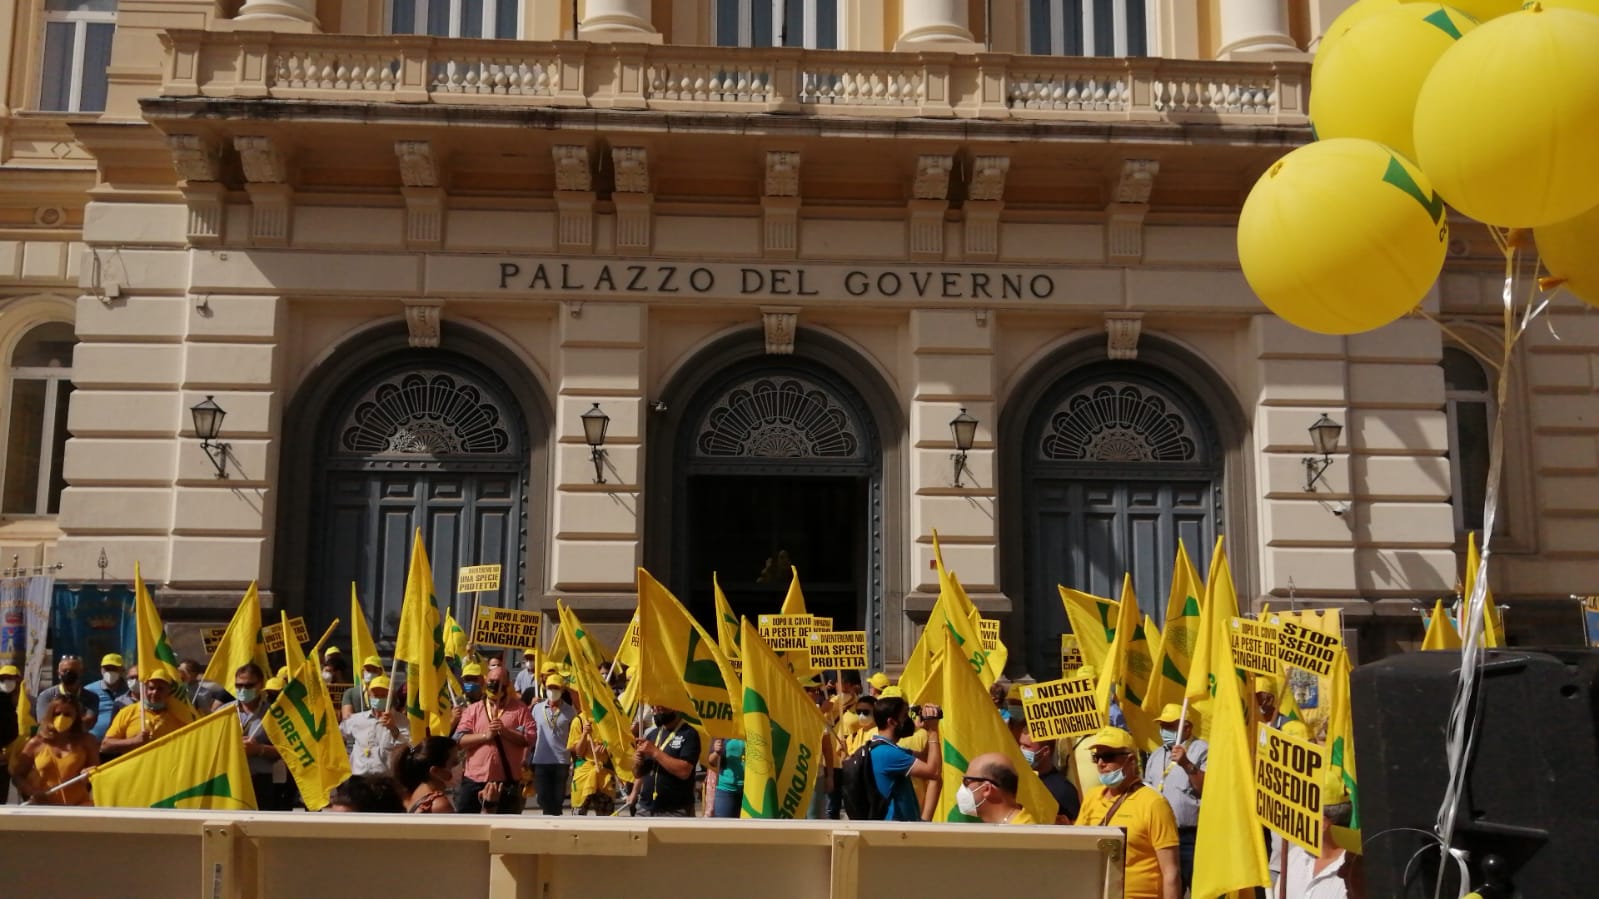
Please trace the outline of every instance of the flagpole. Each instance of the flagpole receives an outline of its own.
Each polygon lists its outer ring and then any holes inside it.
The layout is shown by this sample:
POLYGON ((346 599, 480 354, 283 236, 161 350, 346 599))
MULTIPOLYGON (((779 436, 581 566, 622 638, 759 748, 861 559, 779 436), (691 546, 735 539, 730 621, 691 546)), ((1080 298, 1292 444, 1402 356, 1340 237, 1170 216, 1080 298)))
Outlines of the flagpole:
POLYGON ((40 793, 36 793, 31 796, 21 804, 26 805, 34 804, 35 800, 45 796, 52 795, 68 787, 83 781, 89 778, 91 772, 86 771, 55 786, 40 793))
POLYGON ((340 619, 335 618, 318 641, 312 646, 311 658, 319 658, 323 644, 327 641, 340 622, 340 619))

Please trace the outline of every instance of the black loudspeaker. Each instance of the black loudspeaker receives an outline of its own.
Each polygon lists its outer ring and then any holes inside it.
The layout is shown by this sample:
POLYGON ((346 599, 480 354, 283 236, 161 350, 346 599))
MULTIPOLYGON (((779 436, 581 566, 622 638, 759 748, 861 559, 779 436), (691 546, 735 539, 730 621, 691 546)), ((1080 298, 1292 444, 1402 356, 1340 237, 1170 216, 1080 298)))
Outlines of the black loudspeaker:
MULTIPOLYGON (((1542 899, 1599 895, 1599 877, 1594 860, 1599 841, 1599 650, 1589 649, 1488 649, 1475 711, 1478 727, 1454 844, 1469 853, 1471 887, 1485 887, 1484 897, 1542 899)), ((1447 781, 1445 731, 1460 668, 1457 651, 1403 653, 1357 669, 1351 679, 1367 895, 1384 899, 1433 898, 1440 870, 1437 842, 1406 828, 1432 833, 1447 781)), ((1445 868, 1443 896, 1456 896, 1460 877, 1452 859, 1445 868)))

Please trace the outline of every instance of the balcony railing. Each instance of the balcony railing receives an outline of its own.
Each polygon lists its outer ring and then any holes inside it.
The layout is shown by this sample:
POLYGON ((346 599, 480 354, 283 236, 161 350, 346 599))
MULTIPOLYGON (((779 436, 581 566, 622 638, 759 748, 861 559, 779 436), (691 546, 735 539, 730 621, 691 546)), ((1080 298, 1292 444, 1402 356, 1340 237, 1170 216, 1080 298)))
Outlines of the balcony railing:
POLYGON ((1310 67, 1299 63, 1247 63, 1146 58, 1123 59, 972 54, 818 51, 789 48, 738 48, 453 39, 409 36, 320 35, 175 30, 163 35, 168 54, 161 96, 675 111, 798 114, 846 117, 910 117, 1305 126, 1310 67))

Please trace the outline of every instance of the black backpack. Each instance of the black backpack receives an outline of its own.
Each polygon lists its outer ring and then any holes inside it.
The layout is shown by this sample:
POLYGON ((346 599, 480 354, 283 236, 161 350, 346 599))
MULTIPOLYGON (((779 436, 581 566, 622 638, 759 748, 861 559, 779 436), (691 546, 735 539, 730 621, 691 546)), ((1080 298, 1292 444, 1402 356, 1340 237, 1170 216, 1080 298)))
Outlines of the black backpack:
POLYGON ((871 753, 876 738, 868 741, 845 758, 841 766, 840 775, 843 810, 850 820, 885 820, 887 812, 888 800, 877 788, 871 753))

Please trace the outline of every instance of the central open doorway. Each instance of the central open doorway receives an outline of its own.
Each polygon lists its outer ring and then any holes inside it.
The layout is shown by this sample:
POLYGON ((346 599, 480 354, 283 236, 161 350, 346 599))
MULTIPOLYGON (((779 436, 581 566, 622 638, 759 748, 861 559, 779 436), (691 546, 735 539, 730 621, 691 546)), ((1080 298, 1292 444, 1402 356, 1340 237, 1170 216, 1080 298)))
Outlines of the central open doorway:
POLYGON ((872 417, 854 387, 821 364, 799 358, 754 357, 728 366, 696 387, 674 433, 670 514, 671 568, 669 584, 702 624, 714 626, 713 572, 717 575, 735 614, 749 617, 778 612, 791 581, 790 565, 797 567, 810 614, 832 618, 835 630, 865 630, 873 657, 881 658, 883 571, 882 452, 872 417))

